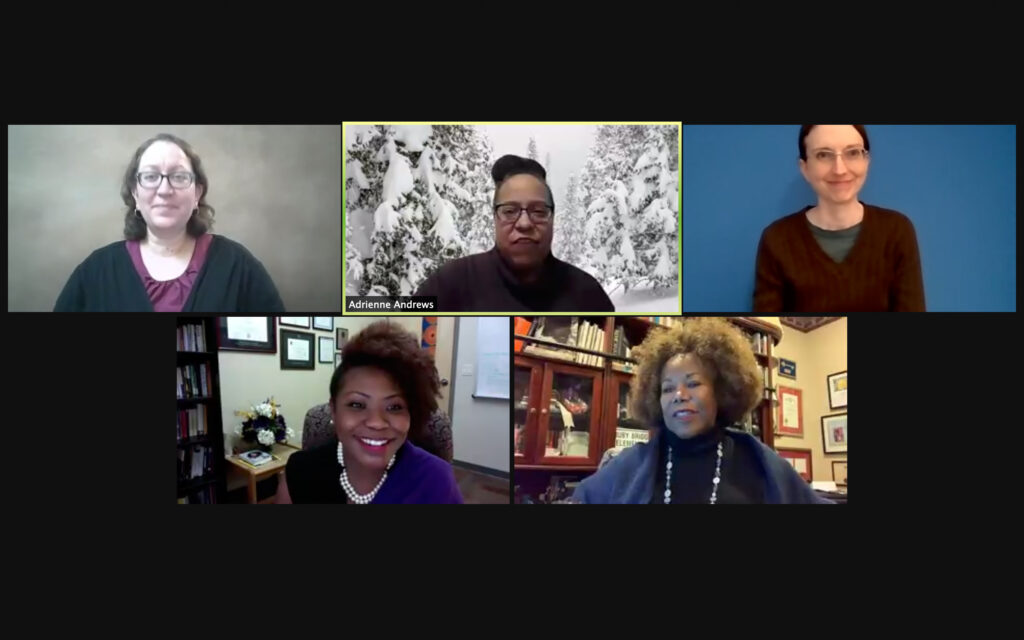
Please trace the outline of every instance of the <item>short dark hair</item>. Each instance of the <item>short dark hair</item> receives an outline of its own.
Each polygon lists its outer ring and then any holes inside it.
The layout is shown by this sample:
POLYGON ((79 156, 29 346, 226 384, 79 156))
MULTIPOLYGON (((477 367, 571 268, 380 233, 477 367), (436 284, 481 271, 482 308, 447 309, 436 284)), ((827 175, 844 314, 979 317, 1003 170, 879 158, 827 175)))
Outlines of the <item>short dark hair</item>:
MULTIPOLYGON (((798 141, 799 149, 799 156, 801 160, 807 161, 805 140, 807 136, 816 125, 801 125, 798 141)), ((852 125, 861 136, 863 140, 865 150, 870 152, 870 144, 867 132, 865 126, 856 124, 852 125)))
POLYGON ((182 139, 171 134, 161 133, 143 142, 136 150, 125 172, 121 188, 122 199, 127 206, 124 231, 125 238, 129 240, 143 240, 147 234, 147 227, 144 219, 137 213, 133 192, 137 185, 137 174, 141 155, 155 142, 164 141, 176 144, 188 157, 195 175, 195 184, 201 186, 203 190, 197 209, 187 223, 186 232, 193 237, 199 237, 208 231, 213 226, 214 208, 206 202, 209 191, 209 182, 199 157, 188 143, 182 139))
POLYGON ((546 181, 546 171, 540 163, 534 160, 514 155, 504 155, 495 162, 491 172, 495 185, 495 191, 493 204, 497 205, 497 195, 503 182, 514 175, 525 174, 536 176, 544 185, 547 193, 547 203, 553 211, 555 207, 552 190, 546 181))
POLYGON ((385 321, 378 321, 369 325, 353 337, 342 350, 342 364, 338 366, 332 375, 329 389, 332 408, 346 373, 357 367, 370 366, 385 371, 398 385, 409 408, 410 418, 409 438, 414 441, 421 441, 431 415, 438 409, 437 401, 440 391, 440 382, 434 360, 430 353, 421 347, 417 338, 399 326, 385 321))

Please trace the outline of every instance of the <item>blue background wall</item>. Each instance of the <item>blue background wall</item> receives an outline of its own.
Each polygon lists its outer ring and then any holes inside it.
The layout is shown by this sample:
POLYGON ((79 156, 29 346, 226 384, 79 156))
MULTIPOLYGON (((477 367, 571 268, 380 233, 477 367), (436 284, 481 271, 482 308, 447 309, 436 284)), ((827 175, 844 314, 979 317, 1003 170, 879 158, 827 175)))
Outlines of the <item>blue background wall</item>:
MULTIPOLYGON (((933 311, 1015 311, 1016 271, 1016 127, 984 125, 867 125, 872 159, 866 183, 858 198, 867 203, 900 211, 913 221, 921 251, 927 310, 933 311)), ((683 129, 683 311, 742 312, 751 311, 757 246, 762 230, 774 220, 817 202, 817 196, 799 173, 797 139, 800 125, 687 125, 683 129)))

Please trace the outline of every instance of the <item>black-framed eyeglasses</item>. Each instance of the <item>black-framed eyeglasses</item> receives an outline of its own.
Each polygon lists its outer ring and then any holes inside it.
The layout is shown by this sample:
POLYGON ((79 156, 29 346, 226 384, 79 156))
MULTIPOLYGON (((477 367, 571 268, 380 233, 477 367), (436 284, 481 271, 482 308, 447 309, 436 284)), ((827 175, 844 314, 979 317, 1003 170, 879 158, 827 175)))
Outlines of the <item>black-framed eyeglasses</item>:
POLYGON ((507 224, 515 223, 519 218, 522 211, 526 211, 528 216, 533 223, 543 223, 549 221, 553 213, 553 208, 546 203, 534 202, 523 206, 518 203, 502 203, 494 206, 494 210, 499 220, 507 224))
POLYGON ((180 171, 164 174, 154 171, 143 171, 137 173, 137 178, 138 184, 144 188, 151 189, 159 187, 163 179, 167 178, 170 185, 176 189, 185 189, 189 187, 193 184, 195 176, 192 172, 180 171))

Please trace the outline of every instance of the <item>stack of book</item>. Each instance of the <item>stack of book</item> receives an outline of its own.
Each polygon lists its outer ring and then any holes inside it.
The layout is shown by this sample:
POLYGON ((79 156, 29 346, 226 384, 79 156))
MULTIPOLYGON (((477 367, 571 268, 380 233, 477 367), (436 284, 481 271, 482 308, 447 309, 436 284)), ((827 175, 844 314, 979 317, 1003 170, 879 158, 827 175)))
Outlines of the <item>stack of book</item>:
MULTIPOLYGON (((599 355, 581 352, 575 349, 605 352, 606 338, 606 330, 599 325, 579 317, 539 317, 532 320, 518 317, 515 320, 516 334, 534 337, 571 348, 563 348, 549 344, 538 344, 525 341, 516 341, 516 350, 525 354, 542 356, 588 366, 604 367, 606 358, 599 355)), ((617 325, 612 337, 611 353, 624 357, 631 357, 631 348, 622 325, 617 325)), ((615 370, 628 372, 634 369, 634 364, 612 360, 612 366, 615 370)))
POLYGON ((238 455, 239 460, 253 467, 258 467, 272 461, 275 458, 268 453, 261 450, 251 450, 238 455))
MULTIPOLYGON (((575 335, 576 345, 582 348, 595 351, 604 351, 605 330, 585 320, 578 320, 573 326, 573 331, 575 335)), ((575 361, 579 364, 598 367, 604 367, 604 358, 596 355, 576 352, 575 361)))
POLYGON ((187 399, 203 397, 209 397, 212 385, 208 363, 203 363, 198 365, 187 365, 177 368, 177 399, 187 399))
MULTIPOLYGON (((615 355, 628 358, 632 357, 632 349, 625 332, 625 327, 620 324, 615 327, 613 335, 611 353, 615 355)), ((619 371, 632 373, 636 366, 634 363, 617 360, 612 360, 612 369, 619 371)))
POLYGON ((677 316, 655 316, 651 317, 646 317, 647 320, 656 325, 663 326, 670 328, 681 326, 682 322, 682 318, 677 316))
POLYGON ((178 481, 186 481, 202 477, 207 474, 213 472, 213 452, 211 446, 198 444, 190 447, 186 446, 178 449, 178 481))
POLYGON ((203 325, 199 324, 193 325, 182 325, 177 328, 177 350, 189 352, 205 352, 208 350, 203 325))
POLYGON ((208 433, 207 428, 207 405, 201 405, 194 408, 177 411, 177 439, 179 440, 205 435, 208 433))
POLYGON ((770 339, 768 335, 756 332, 746 334, 755 353, 762 355, 768 355, 768 344, 770 339))

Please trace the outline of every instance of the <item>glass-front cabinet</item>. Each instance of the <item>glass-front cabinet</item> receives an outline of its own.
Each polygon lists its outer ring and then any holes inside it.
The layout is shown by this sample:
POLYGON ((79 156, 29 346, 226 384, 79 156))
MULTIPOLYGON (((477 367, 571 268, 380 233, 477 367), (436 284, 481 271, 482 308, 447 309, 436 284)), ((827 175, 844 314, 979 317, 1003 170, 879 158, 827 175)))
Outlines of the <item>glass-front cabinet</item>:
POLYGON ((518 356, 514 359, 513 433, 513 443, 514 461, 516 465, 533 463, 539 410, 538 408, 541 384, 543 376, 543 365, 518 356))
POLYGON ((529 359, 517 356, 515 360, 513 449, 516 465, 571 466, 596 466, 604 449, 600 423, 602 412, 602 375, 600 371, 570 365, 529 359))

